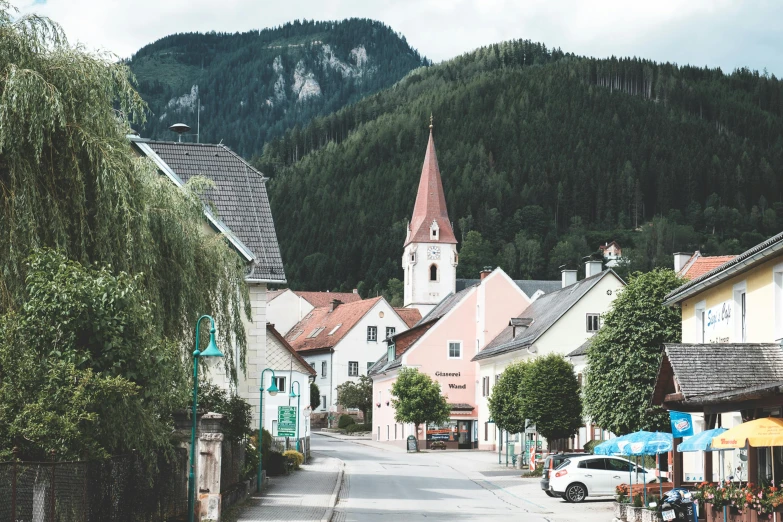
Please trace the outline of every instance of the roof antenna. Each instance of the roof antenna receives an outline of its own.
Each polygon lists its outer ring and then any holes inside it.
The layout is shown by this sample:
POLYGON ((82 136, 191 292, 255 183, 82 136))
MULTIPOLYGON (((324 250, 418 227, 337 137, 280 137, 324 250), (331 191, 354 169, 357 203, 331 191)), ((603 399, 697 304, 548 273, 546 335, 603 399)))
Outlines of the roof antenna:
POLYGON ((168 128, 179 135, 178 140, 181 144, 181 135, 190 131, 191 129, 189 126, 183 123, 175 123, 168 128))

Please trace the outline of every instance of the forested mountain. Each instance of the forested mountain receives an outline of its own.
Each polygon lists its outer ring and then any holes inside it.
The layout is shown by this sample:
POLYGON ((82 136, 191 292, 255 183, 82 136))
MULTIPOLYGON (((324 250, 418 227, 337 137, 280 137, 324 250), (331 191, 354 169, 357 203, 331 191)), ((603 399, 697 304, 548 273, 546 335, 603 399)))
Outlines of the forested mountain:
POLYGON ((402 278, 400 263, 406 224, 411 214, 426 144, 430 112, 435 118, 435 140, 449 210, 460 245, 460 277, 475 277, 482 265, 500 265, 513 277, 558 277, 558 265, 577 262, 605 241, 617 240, 631 261, 626 270, 672 265, 671 252, 701 249, 704 254, 736 253, 783 228, 783 85, 774 77, 742 69, 726 75, 720 70, 658 63, 640 59, 594 59, 575 56, 528 41, 513 41, 486 47, 441 64, 412 71, 398 84, 269 143, 259 165, 271 180, 271 199, 289 281, 295 287, 316 289, 361 287, 366 294, 384 290, 390 278, 402 278))
POLYGON ((223 142, 244 156, 250 157, 260 153, 265 142, 296 126, 309 122, 313 116, 328 114, 396 82, 412 69, 427 63, 403 38, 383 23, 365 19, 349 19, 337 22, 296 21, 280 27, 242 33, 190 33, 170 35, 140 49, 128 62, 138 81, 139 92, 150 107, 151 114, 145 127, 139 130, 143 136, 159 139, 172 139, 176 136, 166 129, 173 123, 184 122, 196 132, 198 107, 200 102, 201 142, 223 142))

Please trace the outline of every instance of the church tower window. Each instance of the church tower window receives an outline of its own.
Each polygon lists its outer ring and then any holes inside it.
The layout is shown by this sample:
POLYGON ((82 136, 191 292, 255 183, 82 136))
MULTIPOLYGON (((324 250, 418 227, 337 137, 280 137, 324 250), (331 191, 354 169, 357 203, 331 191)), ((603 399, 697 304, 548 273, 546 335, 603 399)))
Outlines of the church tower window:
POLYGON ((436 264, 432 264, 430 267, 430 271, 429 280, 432 281, 438 281, 438 268, 436 264))

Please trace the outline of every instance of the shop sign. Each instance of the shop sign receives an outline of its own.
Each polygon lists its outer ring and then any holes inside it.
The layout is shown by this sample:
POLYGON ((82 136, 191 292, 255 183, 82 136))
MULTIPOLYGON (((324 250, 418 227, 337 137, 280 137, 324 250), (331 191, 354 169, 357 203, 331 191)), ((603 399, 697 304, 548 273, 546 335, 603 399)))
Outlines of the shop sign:
POLYGON ((723 343, 729 341, 732 325, 731 321, 733 305, 733 301, 726 301, 705 311, 705 323, 704 327, 705 333, 705 342, 716 343, 723 343))
POLYGON ((296 432, 297 410, 296 406, 278 406, 278 431, 277 435, 281 437, 296 437, 296 432))

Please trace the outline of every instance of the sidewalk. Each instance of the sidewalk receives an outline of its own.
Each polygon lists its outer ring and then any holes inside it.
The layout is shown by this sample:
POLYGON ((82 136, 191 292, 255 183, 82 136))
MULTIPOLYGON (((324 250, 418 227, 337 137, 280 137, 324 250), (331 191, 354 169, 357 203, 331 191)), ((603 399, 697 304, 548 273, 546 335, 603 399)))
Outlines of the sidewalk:
POLYGON ((236 518, 236 522, 281 521, 303 522, 328 521, 331 516, 343 475, 343 465, 339 459, 327 457, 313 457, 310 464, 302 465, 301 469, 286 476, 269 478, 269 485, 260 496, 251 497, 236 518))

